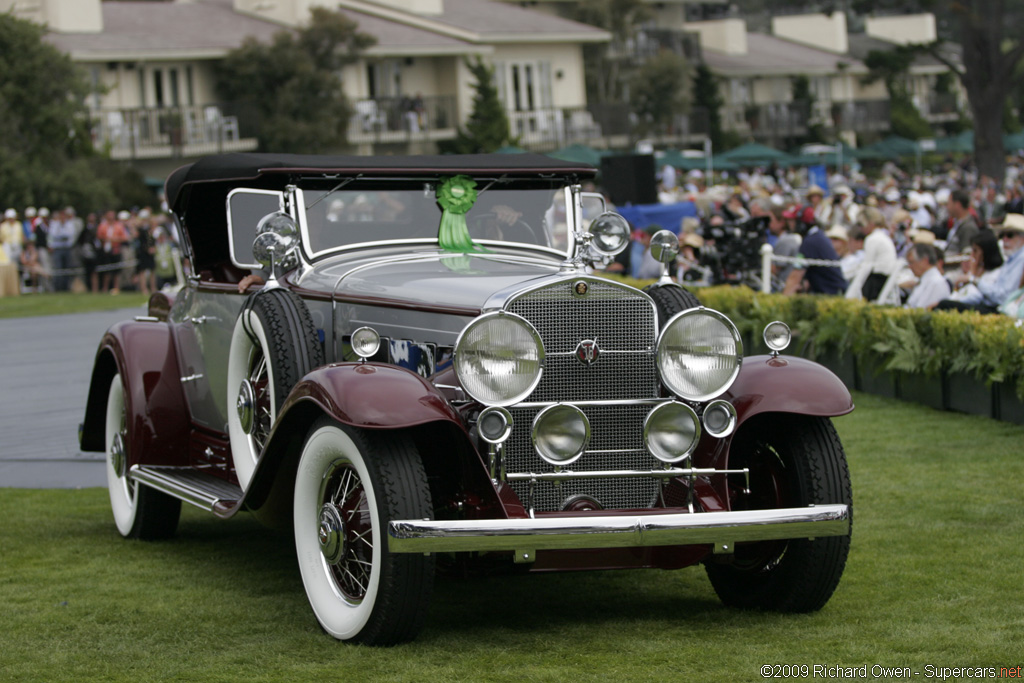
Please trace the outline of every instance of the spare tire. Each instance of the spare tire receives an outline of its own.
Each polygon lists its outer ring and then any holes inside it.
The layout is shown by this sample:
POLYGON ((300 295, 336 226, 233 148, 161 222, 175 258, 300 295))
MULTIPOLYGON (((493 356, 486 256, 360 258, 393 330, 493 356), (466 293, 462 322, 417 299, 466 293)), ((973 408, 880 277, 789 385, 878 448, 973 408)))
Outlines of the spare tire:
POLYGON ((647 287, 642 290, 653 299, 656 307, 658 319, 658 329, 661 330, 668 321, 679 312, 701 306, 700 302, 696 296, 676 284, 655 284, 647 287))
POLYGON ((308 309, 300 297, 285 288, 254 293, 245 304, 235 324, 229 354, 227 378, 227 402, 228 428, 233 461, 239 484, 243 489, 247 488, 283 402, 299 379, 324 363, 323 349, 308 309))

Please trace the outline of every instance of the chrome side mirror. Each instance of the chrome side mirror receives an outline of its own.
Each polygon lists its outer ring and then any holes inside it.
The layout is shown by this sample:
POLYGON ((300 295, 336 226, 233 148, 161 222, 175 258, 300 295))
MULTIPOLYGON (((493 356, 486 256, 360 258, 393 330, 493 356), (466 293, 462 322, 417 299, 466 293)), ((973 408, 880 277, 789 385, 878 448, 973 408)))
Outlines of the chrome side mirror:
POLYGON ((275 212, 262 217, 257 227, 257 234, 252 247, 253 254, 258 263, 270 270, 268 284, 276 281, 279 272, 285 272, 298 266, 298 231, 294 218, 283 212, 275 212))
POLYGON ((668 265, 676 260, 679 252, 679 239, 674 233, 668 230, 660 230, 651 237, 650 248, 651 255, 654 259, 662 264, 662 270, 660 282, 666 282, 671 283, 671 279, 668 271, 668 265))

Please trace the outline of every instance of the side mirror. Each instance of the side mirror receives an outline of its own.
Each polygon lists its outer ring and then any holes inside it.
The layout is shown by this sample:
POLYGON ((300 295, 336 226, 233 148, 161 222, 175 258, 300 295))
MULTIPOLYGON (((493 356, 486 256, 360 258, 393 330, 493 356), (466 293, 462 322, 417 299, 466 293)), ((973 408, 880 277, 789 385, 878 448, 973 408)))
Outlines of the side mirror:
POLYGON ((679 254, 679 241, 677 236, 669 230, 661 230, 653 235, 651 239, 650 246, 651 254, 655 260, 663 264, 667 264, 673 262, 679 254))
POLYGON ((274 212, 263 217, 259 222, 256 230, 257 234, 252 247, 253 254, 258 263, 270 270, 270 281, 275 281, 279 270, 283 272, 298 266, 298 233, 294 218, 283 212, 274 212))

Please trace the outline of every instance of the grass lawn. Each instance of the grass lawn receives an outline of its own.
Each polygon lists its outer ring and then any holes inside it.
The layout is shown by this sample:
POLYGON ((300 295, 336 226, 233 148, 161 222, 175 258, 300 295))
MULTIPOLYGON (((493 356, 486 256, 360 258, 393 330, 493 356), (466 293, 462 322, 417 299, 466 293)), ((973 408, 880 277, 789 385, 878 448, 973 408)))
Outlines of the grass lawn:
POLYGON ((839 590, 821 612, 808 615, 749 613, 721 607, 700 566, 676 572, 636 571, 439 580, 427 625, 416 642, 387 650, 337 644, 320 631, 306 601, 289 537, 265 530, 246 516, 224 523, 186 505, 177 539, 160 543, 128 542, 114 529, 105 490, 58 491, 5 489, 0 492, 0 604, 0 679, 21 681, 142 680, 205 681, 575 681, 581 680, 758 681, 762 664, 858 667, 909 667, 928 679, 928 667, 1024 665, 1024 532, 1022 428, 986 419, 946 413, 858 393, 858 411, 835 420, 852 465, 855 507, 852 552, 839 590))
POLYGON ((40 293, 24 294, 20 296, 0 298, 0 319, 15 318, 110 310, 143 306, 148 301, 148 297, 135 292, 124 292, 116 295, 105 293, 40 293))

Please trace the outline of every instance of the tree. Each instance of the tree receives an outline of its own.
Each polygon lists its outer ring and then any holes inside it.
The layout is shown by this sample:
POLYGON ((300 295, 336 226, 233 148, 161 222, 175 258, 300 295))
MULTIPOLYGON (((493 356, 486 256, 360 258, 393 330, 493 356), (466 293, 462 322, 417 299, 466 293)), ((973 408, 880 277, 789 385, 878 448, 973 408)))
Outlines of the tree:
POLYGON ((632 103, 634 112, 639 116, 642 129, 649 126, 655 129, 665 129, 671 125, 673 117, 684 110, 688 100, 686 89, 689 65, 686 59, 669 51, 664 50, 656 56, 646 61, 638 70, 632 93, 632 103))
POLYGON ((627 89, 626 85, 630 79, 632 58, 629 47, 636 35, 641 24, 650 18, 650 10, 642 0, 589 0, 576 3, 570 18, 580 22, 605 29, 612 34, 611 44, 586 44, 583 49, 588 97, 590 101, 600 103, 615 103, 624 101, 627 89))
POLYGON ((864 84, 883 79, 890 101, 890 119, 891 129, 894 134, 911 139, 917 139, 931 137, 932 133, 931 127, 914 104, 907 88, 907 78, 912 64, 920 50, 912 46, 897 46, 891 50, 879 51, 874 49, 868 53, 865 63, 870 72, 863 80, 864 84))
MULTIPOLYGON (((1006 169, 1002 138, 1006 99, 1015 89, 1014 73, 1024 55, 1024 40, 1019 29, 1024 12, 1024 4, 1016 0, 917 0, 919 9, 933 11, 952 28, 951 35, 962 48, 962 66, 944 52, 941 38, 933 44, 916 46, 927 51, 957 75, 966 90, 974 121, 975 161, 981 173, 996 178, 1002 178, 1006 169)), ((883 8, 898 7, 905 10, 915 4, 909 0, 858 0, 852 4, 855 10, 864 13, 883 8)))
POLYGON ((707 115, 709 136, 715 150, 722 150, 725 146, 725 138, 723 132, 721 118, 721 109, 724 103, 719 88, 717 79, 706 64, 702 63, 696 69, 692 87, 693 91, 692 99, 695 110, 705 111, 707 115))
POLYGON ((376 42, 375 37, 358 31, 358 25, 340 12, 313 7, 309 26, 298 30, 282 30, 275 35, 270 46, 249 38, 216 66, 216 88, 221 96, 231 102, 246 103, 256 109, 258 146, 264 151, 310 153, 339 148, 345 144, 348 123, 352 110, 342 90, 340 71, 345 65, 355 62, 362 51, 376 42))
POLYGON ((105 177, 95 172, 88 110, 85 103, 90 91, 89 81, 68 57, 42 41, 46 28, 13 17, 10 13, 0 13, 0 206, 22 207, 45 204, 52 206, 73 205, 81 211, 95 210, 114 203, 113 187, 105 177))
POLYGON ((494 68, 487 65, 479 56, 473 61, 466 60, 466 65, 476 79, 474 86, 475 92, 472 111, 464 129, 460 128, 456 138, 452 140, 439 143, 439 149, 445 153, 492 153, 509 142, 510 134, 508 117, 500 101, 494 81, 494 68))
POLYGON ((826 139, 823 125, 820 121, 814 122, 814 112, 815 98, 810 86, 810 78, 805 75, 791 77, 791 85, 792 101, 799 109, 807 124, 807 131, 806 142, 824 143, 826 139))

